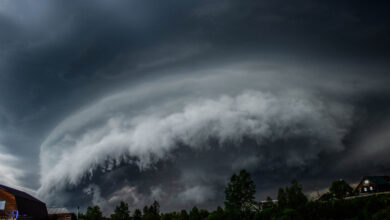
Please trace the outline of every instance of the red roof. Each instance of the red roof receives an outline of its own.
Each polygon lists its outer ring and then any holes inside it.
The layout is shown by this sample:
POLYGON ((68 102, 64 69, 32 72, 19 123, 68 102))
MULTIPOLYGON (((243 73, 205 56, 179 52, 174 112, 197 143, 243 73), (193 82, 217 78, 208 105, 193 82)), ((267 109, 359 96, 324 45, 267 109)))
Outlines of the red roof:
POLYGON ((26 193, 15 189, 10 187, 6 186, 0 184, 0 189, 2 189, 14 195, 15 196, 30 200, 37 202, 43 203, 43 202, 30 195, 26 193))

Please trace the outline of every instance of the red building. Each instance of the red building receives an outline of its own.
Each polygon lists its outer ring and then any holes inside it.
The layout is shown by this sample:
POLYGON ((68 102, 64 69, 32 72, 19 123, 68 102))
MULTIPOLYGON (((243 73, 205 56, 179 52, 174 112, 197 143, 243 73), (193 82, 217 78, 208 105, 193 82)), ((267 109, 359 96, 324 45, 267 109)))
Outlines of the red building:
POLYGON ((383 192, 390 191, 390 176, 366 176, 364 177, 363 177, 357 188, 356 188, 359 193, 370 193, 383 192))
POLYGON ((65 208, 48 208, 49 219, 52 220, 75 220, 77 219, 76 215, 65 208))

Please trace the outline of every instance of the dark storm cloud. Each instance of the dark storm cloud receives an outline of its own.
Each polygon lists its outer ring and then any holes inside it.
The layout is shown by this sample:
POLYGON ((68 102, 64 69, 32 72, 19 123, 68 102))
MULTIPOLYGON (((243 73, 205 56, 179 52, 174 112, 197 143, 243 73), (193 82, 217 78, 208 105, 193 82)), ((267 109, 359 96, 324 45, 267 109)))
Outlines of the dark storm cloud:
POLYGON ((133 204, 149 203, 153 198, 166 201, 163 209, 174 209, 195 205, 212 208, 221 203, 223 196, 221 189, 230 174, 242 168, 250 170, 258 186, 259 198, 271 193, 277 185, 284 184, 293 177, 298 177, 312 190, 324 187, 331 179, 343 177, 351 180, 368 172, 382 173, 388 171, 389 165, 383 155, 388 155, 389 88, 388 63, 390 47, 389 6, 386 1, 336 1, 318 2, 306 0, 282 1, 154 1, 80 1, 70 4, 58 1, 4 1, 0 5, 0 147, 1 153, 0 168, 3 182, 35 190, 40 188, 41 195, 51 204, 74 206, 79 199, 85 206, 91 202, 102 205, 108 212, 121 198, 133 204), (368 165, 357 168, 355 162, 364 159, 368 165), (118 183, 113 185, 111 179, 118 183))

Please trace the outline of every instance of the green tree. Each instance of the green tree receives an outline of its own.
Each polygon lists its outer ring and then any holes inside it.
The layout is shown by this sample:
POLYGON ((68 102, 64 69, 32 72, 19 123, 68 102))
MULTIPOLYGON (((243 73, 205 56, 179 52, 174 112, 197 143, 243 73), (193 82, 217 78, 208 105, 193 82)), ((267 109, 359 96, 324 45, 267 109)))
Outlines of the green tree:
POLYGON ((285 209, 282 213, 277 219, 280 220, 303 220, 302 215, 301 217, 300 213, 293 209, 285 209))
POLYGON ((352 195, 353 189, 346 181, 342 180, 337 180, 332 183, 330 189, 329 187, 329 192, 335 197, 339 199, 342 199, 346 197, 347 196, 352 195))
POLYGON ((203 209, 202 209, 199 211, 200 219, 204 220, 202 219, 204 219, 208 217, 209 216, 209 212, 207 210, 203 209))
POLYGON ((283 188, 279 188, 278 193, 277 200, 278 198, 278 207, 281 209, 283 209, 287 207, 287 196, 283 188))
POLYGON ((372 220, 390 220, 390 207, 386 209, 384 209, 379 211, 373 215, 372 220))
POLYGON ((156 201, 154 201, 152 205, 150 207, 149 212, 155 214, 155 215, 159 215, 160 213, 160 206, 158 202, 156 201))
POLYGON ((116 207, 113 214, 111 214, 111 220, 129 220, 130 218, 130 210, 129 212, 128 204, 122 201, 121 201, 119 205, 117 206, 116 207))
POLYGON ((103 216, 99 206, 91 206, 93 207, 89 207, 88 206, 87 211, 85 215, 85 219, 90 220, 102 220, 103 218, 103 216))
POLYGON ((152 205, 150 207, 146 206, 144 207, 143 212, 144 210, 144 215, 142 216, 142 220, 160 220, 160 206, 158 202, 156 201, 154 201, 152 205))
POLYGON ((291 185, 290 187, 286 187, 286 190, 285 190, 287 198, 287 206, 290 208, 296 209, 305 205, 307 201, 308 201, 306 196, 303 194, 302 190, 302 186, 298 184, 297 180, 293 179, 295 180, 292 180, 291 185))
POLYGON ((198 208, 196 206, 192 208, 189 214, 189 220, 201 220, 201 219, 198 208))
POLYGON ((172 213, 166 213, 164 214, 161 215, 161 220, 173 220, 172 213))
POLYGON ((134 212, 133 216, 133 220, 141 220, 142 218, 142 214, 140 209, 136 209, 134 212))
POLYGON ((238 175, 234 174, 232 175, 228 184, 225 189, 225 208, 228 215, 233 219, 244 219, 244 215, 245 217, 255 205, 254 197, 255 191, 255 185, 249 174, 246 170, 241 170, 238 175))
POLYGON ((144 206, 143 211, 143 215, 145 215, 149 213, 149 207, 148 206, 144 206))
POLYGON ((292 180, 291 185, 290 187, 285 187, 285 189, 281 188, 279 188, 278 193, 278 208, 282 210, 288 208, 296 209, 304 206, 307 202, 307 197, 303 194, 302 190, 302 186, 298 184, 297 180, 293 179, 295 180, 292 180))
POLYGON ((178 219, 181 220, 189 220, 189 215, 188 215, 186 210, 182 210, 180 214, 178 219))
POLYGON ((85 214, 81 213, 79 213, 78 219, 80 219, 85 220, 86 218, 85 214))
POLYGON ((224 210, 220 207, 218 207, 217 210, 216 210, 209 214, 207 218, 204 220, 226 220, 226 216, 224 210))

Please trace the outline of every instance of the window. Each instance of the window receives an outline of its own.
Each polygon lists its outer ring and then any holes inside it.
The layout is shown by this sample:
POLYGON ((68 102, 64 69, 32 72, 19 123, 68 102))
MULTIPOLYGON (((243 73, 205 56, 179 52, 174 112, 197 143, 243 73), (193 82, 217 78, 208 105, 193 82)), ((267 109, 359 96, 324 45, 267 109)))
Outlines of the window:
POLYGON ((369 187, 370 191, 373 191, 373 187, 371 186, 369 187))
POLYGON ((365 186, 364 188, 364 192, 367 192, 367 188, 365 186))
POLYGON ((69 219, 72 217, 68 215, 64 218, 69 219))
POLYGON ((367 178, 364 182, 364 184, 369 184, 369 180, 367 178))
POLYGON ((6 201, 4 200, 0 200, 0 210, 4 210, 5 209, 5 205, 6 201))

